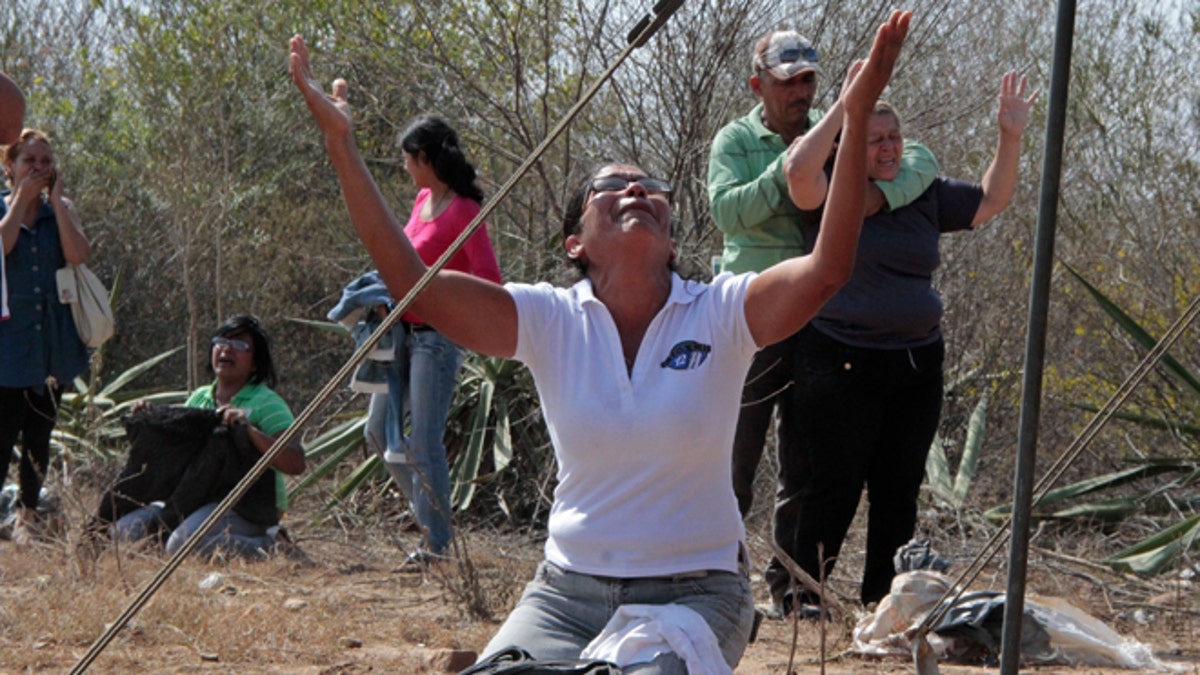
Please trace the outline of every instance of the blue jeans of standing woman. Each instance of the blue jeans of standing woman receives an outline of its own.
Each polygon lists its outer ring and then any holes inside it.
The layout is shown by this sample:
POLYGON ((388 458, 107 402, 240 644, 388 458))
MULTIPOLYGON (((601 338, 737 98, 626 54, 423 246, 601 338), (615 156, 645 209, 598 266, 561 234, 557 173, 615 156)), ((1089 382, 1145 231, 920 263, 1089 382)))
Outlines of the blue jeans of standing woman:
POLYGON ((412 505, 417 522, 425 533, 421 547, 430 553, 442 554, 450 541, 450 477, 443 437, 458 370, 463 360, 463 351, 438 331, 422 327, 406 327, 405 338, 396 347, 395 360, 388 370, 388 394, 373 394, 365 430, 369 446, 383 452, 386 469, 412 505), (404 412, 408 412, 410 427, 408 433, 404 433, 404 412))

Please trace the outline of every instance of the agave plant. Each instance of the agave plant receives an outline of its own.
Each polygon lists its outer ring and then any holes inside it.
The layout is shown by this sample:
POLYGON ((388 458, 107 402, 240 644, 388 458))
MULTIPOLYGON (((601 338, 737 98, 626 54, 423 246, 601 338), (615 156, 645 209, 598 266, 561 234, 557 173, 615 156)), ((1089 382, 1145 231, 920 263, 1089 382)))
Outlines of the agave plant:
MULTIPOLYGON (((1035 505, 1035 515, 1044 518, 1094 518, 1119 519, 1138 511, 1168 490, 1187 488, 1200 482, 1200 458, 1150 457, 1132 460, 1131 467, 1050 490, 1035 505), (1161 481, 1140 493, 1068 505, 1066 501, 1089 495, 1094 495, 1144 479, 1169 474, 1175 479, 1165 482, 1161 481)), ((1194 513, 1155 535, 1133 545, 1102 561, 1116 569, 1150 575, 1159 573, 1192 548, 1200 537, 1200 513, 1194 513)), ((1074 269, 1065 265, 1067 270, 1086 290, 1112 320, 1144 349, 1151 350, 1158 341, 1133 318, 1074 269)), ((1200 427, 1160 417, 1118 411, 1117 418, 1148 428, 1173 434, 1177 438, 1200 438, 1200 427)), ((1197 397, 1196 409, 1200 409, 1200 380, 1173 357, 1165 355, 1160 363, 1180 386, 1181 391, 1197 397)), ((1010 507, 1004 504, 989 511, 984 515, 994 519, 1006 518, 1010 507)), ((1096 406, 1078 404, 1080 408, 1096 412, 1096 406)), ((1186 505, 1194 509, 1200 504, 1194 504, 1186 505)))
POLYGON ((490 455, 494 472, 504 471, 513 458, 512 410, 522 390, 518 380, 522 367, 517 361, 474 355, 464 363, 465 376, 460 379, 457 398, 451 406, 450 419, 467 419, 467 425, 462 431, 461 451, 457 453, 451 472, 453 491, 452 502, 459 511, 468 508, 472 502, 486 452, 490 455))
POLYGON ((956 473, 952 477, 945 449, 945 444, 940 435, 935 435, 926 459, 926 484, 933 497, 943 505, 957 511, 962 508, 974 478, 980 450, 985 436, 986 426, 986 416, 990 401, 991 389, 985 388, 969 419, 963 450, 956 473))
MULTIPOLYGON (((1196 460, 1173 458, 1146 458, 1132 461, 1131 467, 1049 490, 1034 505, 1036 517, 1048 519, 1087 518, 1114 520, 1125 517, 1139 510, 1142 505, 1166 489, 1185 485, 1194 480, 1198 468, 1196 460), (1164 484, 1136 496, 1123 496, 1064 506, 1070 500, 1131 484, 1146 478, 1175 472, 1184 476, 1183 480, 1164 484)), ((1008 517, 1012 505, 1006 504, 991 509, 984 514, 990 520, 998 521, 1008 517)))
MULTIPOLYGON (((319 480, 328 476, 344 461, 364 445, 363 429, 366 418, 366 412, 351 416, 306 444, 306 457, 311 462, 317 462, 316 466, 295 483, 289 491, 289 501, 293 500, 319 480)), ((354 492, 366 480, 374 475, 383 475, 379 458, 374 452, 367 459, 359 464, 347 479, 343 480, 334 490, 334 499, 342 499, 354 492)))
POLYGON ((133 366, 119 374, 106 384, 101 379, 103 347, 93 354, 91 376, 87 381, 78 376, 73 382, 74 391, 64 391, 58 410, 58 419, 52 435, 52 442, 62 456, 84 457, 89 456, 109 458, 109 449, 126 434, 120 421, 136 400, 144 399, 154 403, 171 404, 184 402, 188 393, 183 391, 168 391, 150 392, 143 390, 127 390, 128 385, 145 373, 183 348, 179 347, 164 352, 133 366))

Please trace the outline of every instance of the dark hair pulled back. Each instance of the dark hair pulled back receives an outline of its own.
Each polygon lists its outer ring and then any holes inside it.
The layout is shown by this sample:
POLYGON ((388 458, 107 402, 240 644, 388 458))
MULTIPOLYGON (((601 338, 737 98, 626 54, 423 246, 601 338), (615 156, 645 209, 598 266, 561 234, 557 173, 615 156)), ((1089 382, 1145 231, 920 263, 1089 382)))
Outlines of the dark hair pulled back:
MULTIPOLYGON (((257 316, 246 314, 232 316, 216 329, 214 337, 249 336, 253 345, 253 355, 254 369, 249 378, 250 383, 262 383, 272 389, 276 386, 277 376, 273 364, 270 348, 270 339, 257 316)), ((209 369, 212 373, 211 357, 209 363, 209 369)))
POLYGON ((466 158, 459 144, 458 134, 443 118, 433 115, 423 115, 412 122, 401 135, 400 144, 404 152, 415 157, 424 152, 426 158, 431 164, 437 178, 448 186, 454 193, 481 203, 484 197, 483 192, 476 182, 477 173, 474 167, 466 158))

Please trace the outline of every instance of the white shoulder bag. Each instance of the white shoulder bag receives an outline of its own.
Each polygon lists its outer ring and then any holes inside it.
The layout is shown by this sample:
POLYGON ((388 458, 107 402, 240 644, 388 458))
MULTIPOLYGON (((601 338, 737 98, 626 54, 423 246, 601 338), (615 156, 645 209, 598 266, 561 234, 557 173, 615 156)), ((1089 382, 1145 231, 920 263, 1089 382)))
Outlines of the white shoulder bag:
POLYGON ((108 291, 98 277, 84 264, 68 266, 57 271, 58 288, 60 301, 70 305, 73 319, 80 338, 89 348, 98 348, 114 334, 115 324, 110 304, 108 291))

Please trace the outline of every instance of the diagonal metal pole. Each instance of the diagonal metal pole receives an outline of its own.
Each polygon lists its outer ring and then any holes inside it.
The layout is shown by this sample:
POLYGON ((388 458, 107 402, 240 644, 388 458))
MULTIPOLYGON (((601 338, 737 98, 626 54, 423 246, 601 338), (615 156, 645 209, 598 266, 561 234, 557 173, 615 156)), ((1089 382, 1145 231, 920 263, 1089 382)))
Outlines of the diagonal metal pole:
POLYGON ((121 630, 153 596, 181 563, 224 515, 271 465, 278 453, 298 435, 300 430, 374 348, 383 335, 392 328, 416 297, 445 265, 549 147, 564 131, 632 52, 646 43, 683 4, 684 0, 660 0, 627 36, 628 44, 611 65, 584 93, 563 118, 525 160, 491 200, 482 207, 480 212, 388 315, 377 329, 326 384, 317 395, 218 506, 215 510, 120 615, 94 643, 70 671, 72 675, 84 672, 121 630))
POLYGON ((1000 661, 1001 675, 1017 675, 1020 657, 1020 642, 1025 593, 1031 511, 1044 363, 1047 320, 1061 176, 1066 110, 1074 29, 1075 0, 1059 0, 1039 208, 1033 275, 1027 333, 1022 404, 1019 427, 1016 479, 1014 483, 1009 565, 1000 661))

